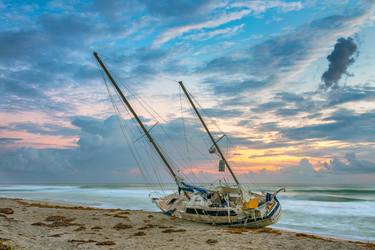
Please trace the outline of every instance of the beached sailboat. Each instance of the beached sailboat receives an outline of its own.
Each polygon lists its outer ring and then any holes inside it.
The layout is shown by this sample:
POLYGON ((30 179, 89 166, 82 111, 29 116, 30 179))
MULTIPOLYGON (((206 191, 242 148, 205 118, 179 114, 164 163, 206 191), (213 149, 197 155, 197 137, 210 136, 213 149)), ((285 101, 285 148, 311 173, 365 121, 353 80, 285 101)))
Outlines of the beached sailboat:
POLYGON ((152 201, 157 205, 164 214, 188 220, 216 225, 233 225, 249 227, 264 227, 276 223, 281 215, 281 206, 279 201, 276 196, 283 188, 271 193, 255 193, 248 190, 239 182, 236 176, 218 144, 219 139, 215 139, 196 106, 191 95, 182 82, 178 82, 192 108, 199 119, 212 144, 210 149, 210 153, 216 153, 219 159, 219 167, 222 172, 226 168, 231 175, 235 183, 234 185, 220 183, 215 186, 211 186, 208 188, 187 183, 174 168, 149 131, 141 120, 97 53, 94 51, 94 57, 110 82, 123 103, 137 123, 144 135, 155 151, 177 185, 177 192, 161 197, 152 197, 152 201))

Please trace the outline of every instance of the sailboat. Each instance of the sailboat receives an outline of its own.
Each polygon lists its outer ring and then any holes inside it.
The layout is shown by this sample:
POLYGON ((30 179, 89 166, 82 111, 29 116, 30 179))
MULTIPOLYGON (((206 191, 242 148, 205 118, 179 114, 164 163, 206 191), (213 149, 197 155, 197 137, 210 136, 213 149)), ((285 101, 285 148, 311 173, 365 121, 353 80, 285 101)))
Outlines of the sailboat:
POLYGON ((231 166, 219 146, 218 142, 221 138, 215 140, 213 135, 206 124, 191 95, 187 90, 182 81, 178 82, 192 108, 199 119, 212 144, 210 151, 216 153, 219 158, 219 166, 221 170, 227 169, 234 181, 234 185, 223 183, 208 187, 198 186, 187 182, 183 178, 175 169, 152 135, 133 108, 128 99, 120 88, 99 56, 95 51, 93 54, 96 60, 125 106, 137 123, 147 140, 151 145, 177 186, 177 190, 173 193, 165 196, 157 197, 151 197, 152 201, 164 214, 186 220, 216 225, 230 225, 256 228, 263 227, 276 223, 279 219, 282 211, 280 202, 277 198, 277 194, 285 188, 282 188, 272 193, 264 192, 260 193, 256 193, 246 189, 244 185, 240 183, 231 166))

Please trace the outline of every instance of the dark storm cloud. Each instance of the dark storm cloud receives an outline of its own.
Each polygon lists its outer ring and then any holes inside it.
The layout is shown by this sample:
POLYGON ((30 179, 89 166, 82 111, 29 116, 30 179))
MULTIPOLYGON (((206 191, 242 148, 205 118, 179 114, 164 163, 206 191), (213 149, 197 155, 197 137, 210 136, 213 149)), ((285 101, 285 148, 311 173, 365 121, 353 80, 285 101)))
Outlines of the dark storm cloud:
POLYGON ((352 37, 347 38, 339 38, 336 43, 332 52, 327 58, 329 62, 329 67, 327 71, 322 74, 322 80, 324 83, 323 87, 326 89, 331 88, 337 88, 339 80, 341 79, 343 75, 351 75, 347 71, 348 67, 355 62, 355 57, 357 50, 357 46, 352 37))

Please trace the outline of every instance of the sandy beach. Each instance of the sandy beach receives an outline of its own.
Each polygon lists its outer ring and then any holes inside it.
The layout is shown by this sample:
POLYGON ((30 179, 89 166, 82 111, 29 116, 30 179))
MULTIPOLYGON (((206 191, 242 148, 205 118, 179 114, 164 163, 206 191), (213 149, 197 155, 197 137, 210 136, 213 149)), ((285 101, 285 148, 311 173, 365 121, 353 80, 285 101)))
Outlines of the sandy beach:
POLYGON ((375 249, 375 244, 327 238, 307 234, 276 230, 270 228, 256 229, 250 229, 214 226, 188 222, 175 218, 168 217, 160 213, 156 213, 140 211, 112 209, 103 209, 14 199, 0 198, 0 249, 133 249, 268 249, 375 249))

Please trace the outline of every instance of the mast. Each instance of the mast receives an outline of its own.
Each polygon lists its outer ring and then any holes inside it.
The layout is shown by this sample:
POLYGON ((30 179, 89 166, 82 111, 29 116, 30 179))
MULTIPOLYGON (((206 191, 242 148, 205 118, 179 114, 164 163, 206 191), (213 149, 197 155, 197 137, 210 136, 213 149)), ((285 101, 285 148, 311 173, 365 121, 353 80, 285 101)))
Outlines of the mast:
POLYGON ((173 170, 170 164, 166 158, 163 154, 161 150, 154 140, 153 138, 140 119, 119 87, 104 64, 97 53, 93 51, 93 55, 100 65, 116 90, 119 95, 126 106, 130 111, 138 123, 141 128, 143 132, 147 137, 150 142, 167 168, 174 179, 177 185, 179 186, 179 179, 175 172, 173 170))
POLYGON ((192 106, 194 110, 202 124, 210 138, 217 151, 227 167, 237 185, 241 185, 240 184, 237 178, 231 168, 229 164, 223 154, 217 143, 213 137, 207 126, 204 121, 191 98, 190 94, 187 91, 182 81, 180 81, 178 82, 186 96, 188 100, 192 106))

